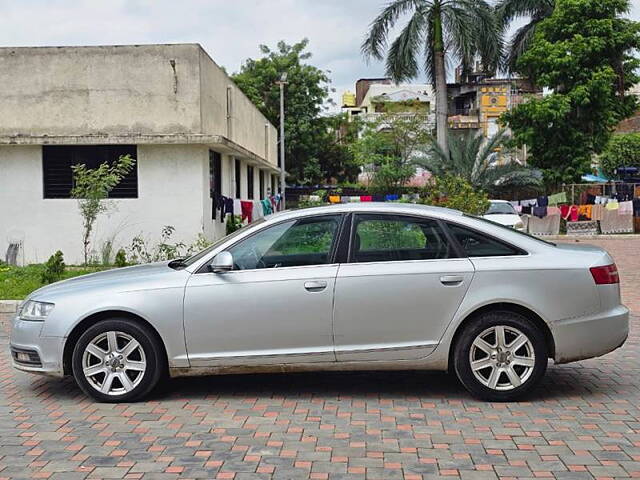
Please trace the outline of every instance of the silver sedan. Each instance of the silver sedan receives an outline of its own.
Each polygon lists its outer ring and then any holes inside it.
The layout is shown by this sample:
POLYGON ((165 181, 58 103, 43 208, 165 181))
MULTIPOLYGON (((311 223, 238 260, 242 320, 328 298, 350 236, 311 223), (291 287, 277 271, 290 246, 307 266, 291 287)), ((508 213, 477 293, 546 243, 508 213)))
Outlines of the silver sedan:
POLYGON ((556 245, 457 211, 407 204, 372 203, 331 206, 279 213, 245 227, 191 258, 106 271, 49 285, 28 296, 14 320, 10 343, 13 365, 20 370, 58 376, 73 375, 82 390, 101 402, 131 401, 146 396, 163 377, 229 373, 325 370, 424 369, 454 371, 464 386, 476 397, 507 402, 531 391, 545 373, 549 357, 559 364, 599 356, 620 347, 628 336, 628 310, 621 304, 618 273, 611 257, 599 247, 556 245))

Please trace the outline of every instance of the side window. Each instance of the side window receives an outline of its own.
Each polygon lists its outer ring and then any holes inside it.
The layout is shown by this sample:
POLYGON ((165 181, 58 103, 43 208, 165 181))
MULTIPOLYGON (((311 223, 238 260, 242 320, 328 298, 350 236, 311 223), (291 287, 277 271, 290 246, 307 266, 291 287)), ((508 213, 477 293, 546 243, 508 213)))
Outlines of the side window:
POLYGON ((455 224, 446 224, 451 232, 462 247, 466 254, 470 257, 504 256, 521 255, 521 251, 504 243, 486 236, 482 234, 455 224))
POLYGON ((236 270, 242 270, 328 264, 331 259, 331 254, 341 220, 341 215, 326 216, 305 218, 281 223, 265 229, 231 247, 229 251, 233 256, 236 270))
POLYGON ((453 256, 451 248, 443 231, 435 220, 412 217, 391 215, 358 215, 355 220, 353 230, 351 261, 360 263, 365 262, 441 259, 449 258, 453 256))

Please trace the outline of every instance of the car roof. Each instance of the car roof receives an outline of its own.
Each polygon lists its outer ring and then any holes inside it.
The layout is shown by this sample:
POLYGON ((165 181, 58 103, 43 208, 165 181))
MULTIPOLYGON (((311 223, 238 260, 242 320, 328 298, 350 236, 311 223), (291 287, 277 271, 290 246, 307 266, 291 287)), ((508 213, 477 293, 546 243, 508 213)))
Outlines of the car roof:
POLYGON ((459 217, 463 215, 462 211, 447 208, 408 203, 382 202, 356 202, 352 203, 342 203, 316 207, 312 207, 293 210, 287 210, 264 217, 268 220, 280 221, 289 218, 294 218, 311 215, 323 214, 355 212, 372 213, 421 214, 441 218, 452 218, 459 217))

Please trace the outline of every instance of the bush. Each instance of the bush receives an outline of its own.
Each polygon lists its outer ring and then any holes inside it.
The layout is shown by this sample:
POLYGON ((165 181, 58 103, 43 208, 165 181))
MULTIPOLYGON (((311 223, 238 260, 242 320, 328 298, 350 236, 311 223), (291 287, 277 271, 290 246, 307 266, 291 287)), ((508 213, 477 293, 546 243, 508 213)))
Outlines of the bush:
POLYGON ((120 248, 117 252, 115 258, 114 263, 116 267, 123 267, 127 266, 126 251, 122 248, 120 248))
POLYGON ((434 177, 429 185, 425 189, 425 194, 421 200, 421 203, 437 206, 455 209, 473 215, 483 215, 489 207, 489 202, 487 194, 479 190, 474 189, 472 185, 460 177, 449 175, 444 175, 439 177, 434 177))
POLYGON ((611 177, 615 175, 615 169, 619 167, 628 166, 640 167, 640 133, 631 133, 629 134, 619 134, 612 136, 600 157, 600 165, 605 175, 611 177))
POLYGON ((58 250, 55 254, 50 257, 44 265, 44 269, 41 275, 41 280, 43 284, 48 284, 53 283, 61 279, 64 273, 65 269, 65 265, 62 252, 58 250))
POLYGON ((241 215, 228 215, 226 222, 226 234, 228 235, 234 232, 239 229, 243 226, 242 219, 241 215))

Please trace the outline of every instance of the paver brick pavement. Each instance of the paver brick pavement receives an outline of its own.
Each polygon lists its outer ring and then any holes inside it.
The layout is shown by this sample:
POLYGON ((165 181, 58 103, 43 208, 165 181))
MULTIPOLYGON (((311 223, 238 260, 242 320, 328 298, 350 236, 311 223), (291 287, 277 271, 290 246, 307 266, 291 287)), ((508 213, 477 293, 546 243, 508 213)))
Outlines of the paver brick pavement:
POLYGON ((97 478, 158 480, 213 478, 241 480, 270 479, 453 479, 474 480, 520 478, 545 479, 640 478, 640 300, 639 296, 640 240, 627 241, 611 240, 605 244, 617 261, 623 282, 623 299, 634 311, 630 338, 624 347, 602 358, 558 366, 551 365, 541 386, 526 401, 515 403, 486 403, 473 400, 452 376, 439 373, 406 372, 324 373, 228 376, 174 380, 148 401, 131 404, 98 404, 87 399, 70 379, 58 380, 27 375, 13 370, 8 359, 6 331, 0 335, 0 479, 46 478, 67 480, 97 478))

